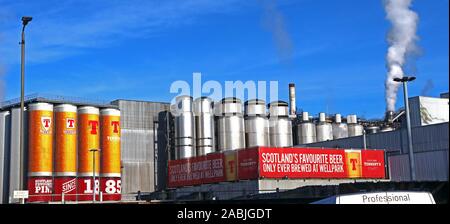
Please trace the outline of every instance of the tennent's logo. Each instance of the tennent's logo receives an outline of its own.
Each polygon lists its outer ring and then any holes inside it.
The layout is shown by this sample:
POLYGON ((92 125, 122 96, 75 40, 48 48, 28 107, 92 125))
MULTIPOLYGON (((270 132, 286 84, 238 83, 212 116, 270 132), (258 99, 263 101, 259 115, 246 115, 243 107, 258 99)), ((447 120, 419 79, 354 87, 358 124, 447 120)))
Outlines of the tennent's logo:
POLYGON ((48 133, 51 127, 51 118, 49 117, 41 117, 41 125, 44 132, 44 133, 48 133))
POLYGON ((358 159, 352 158, 350 160, 351 165, 351 169, 354 171, 357 170, 358 159))
POLYGON ((66 128, 71 129, 75 128, 75 119, 71 118, 67 118, 66 121, 66 128))
POLYGON ((229 162, 228 160, 228 164, 230 169, 229 170, 231 174, 234 174, 235 161, 234 160, 230 160, 229 162))
POLYGON ((118 133, 119 131, 119 121, 111 121, 111 125, 113 126, 113 133, 118 133))
POLYGON ((97 134, 98 121, 94 120, 90 120, 89 119, 88 124, 90 127, 90 133, 94 135, 98 135, 97 134))

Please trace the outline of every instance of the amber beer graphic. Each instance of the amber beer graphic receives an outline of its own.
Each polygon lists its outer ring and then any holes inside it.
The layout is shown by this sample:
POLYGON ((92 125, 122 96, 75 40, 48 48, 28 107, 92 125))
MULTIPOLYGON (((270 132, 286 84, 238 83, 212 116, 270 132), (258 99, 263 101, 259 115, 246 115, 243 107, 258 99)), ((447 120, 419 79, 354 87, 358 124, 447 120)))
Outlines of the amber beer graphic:
POLYGON ((362 169, 361 158, 361 154, 359 150, 345 150, 346 163, 347 167, 348 178, 358 178, 362 176, 362 169))
MULTIPOLYGON (((98 192, 99 182, 98 177, 100 169, 100 152, 95 152, 95 169, 96 183, 93 183, 92 177, 94 169, 93 162, 93 153, 88 150, 94 149, 100 149, 100 132, 99 109, 94 107, 87 106, 78 108, 78 171, 77 192, 79 201, 92 200, 92 196, 94 189, 98 192)), ((99 200, 99 193, 97 193, 96 200, 99 200)))
POLYGON ((54 107, 55 117, 55 161, 54 194, 53 201, 62 201, 62 195, 64 192, 64 200, 69 201, 76 200, 76 186, 74 182, 76 176, 77 138, 77 107, 69 104, 63 104, 54 107))
POLYGON ((28 200, 30 202, 44 201, 51 201, 52 185, 53 159, 53 105, 46 103, 34 103, 28 105, 29 123, 28 134, 29 140, 28 153, 29 157, 28 164, 28 188, 30 196, 28 200))
POLYGON ((120 134, 120 111, 116 109, 108 108, 101 110, 101 158, 101 185, 100 187, 103 194, 103 200, 121 200, 121 167, 120 134))
POLYGON ((225 166, 225 172, 226 180, 229 181, 235 181, 237 178, 237 161, 236 152, 234 151, 226 151, 224 152, 225 166))

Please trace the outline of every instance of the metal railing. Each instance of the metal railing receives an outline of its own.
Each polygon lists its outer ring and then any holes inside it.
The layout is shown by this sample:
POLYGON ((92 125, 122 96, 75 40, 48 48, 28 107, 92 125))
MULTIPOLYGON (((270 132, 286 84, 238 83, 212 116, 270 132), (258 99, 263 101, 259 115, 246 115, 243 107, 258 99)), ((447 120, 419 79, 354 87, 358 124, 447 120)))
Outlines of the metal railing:
MULTIPOLYGON (((28 198, 24 200, 15 199, 9 203, 18 203, 25 204, 23 203, 42 204, 46 203, 51 204, 79 204, 102 203, 118 203, 122 200, 104 200, 105 193, 101 192, 96 194, 95 200, 93 200, 93 194, 89 193, 85 193, 81 194, 80 193, 70 194, 63 193, 59 194, 38 194, 28 195, 28 198), (81 197, 85 197, 82 200, 81 197)), ((116 194, 106 194, 106 196, 115 196, 120 195, 121 199, 128 194, 120 194, 114 193, 116 194)))
MULTIPOLYGON (((69 103, 80 105, 87 105, 108 106, 113 106, 110 101, 103 100, 96 98, 72 97, 74 96, 62 96, 53 94, 41 93, 34 93, 24 97, 24 101, 26 102, 39 101, 60 102, 69 103)), ((20 98, 16 98, 9 100, 1 102, 0 103, 0 107, 1 109, 14 106, 20 104, 20 98)))

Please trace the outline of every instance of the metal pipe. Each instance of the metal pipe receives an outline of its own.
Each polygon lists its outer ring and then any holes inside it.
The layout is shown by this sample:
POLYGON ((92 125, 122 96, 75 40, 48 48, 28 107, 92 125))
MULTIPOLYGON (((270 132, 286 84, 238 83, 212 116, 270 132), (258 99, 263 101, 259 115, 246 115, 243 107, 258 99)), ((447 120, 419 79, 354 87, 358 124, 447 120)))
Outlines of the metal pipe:
POLYGON ((366 137, 366 132, 367 131, 363 130, 363 149, 366 149, 367 148, 366 137))
POLYGON ((20 132, 19 141, 20 163, 19 168, 20 166, 19 175, 19 188, 21 189, 25 189, 24 172, 25 172, 24 165, 24 138, 23 134, 24 130, 24 124, 23 120, 24 114, 24 79, 25 57, 25 28, 28 23, 32 20, 32 17, 24 16, 22 19, 23 28, 22 29, 22 39, 20 43, 21 45, 21 101, 20 122, 20 132))
POLYGON ((20 138, 19 142, 20 148, 19 146, 20 158, 20 163, 19 168, 20 166, 19 175, 19 189, 24 189, 24 171, 25 173, 24 166, 24 157, 23 159, 24 151, 24 138, 23 134, 24 130, 24 124, 23 120, 24 114, 24 73, 25 59, 24 61, 25 55, 25 25, 23 25, 22 33, 21 50, 21 101, 20 122, 20 138))
POLYGON ((95 150, 92 150, 93 154, 93 181, 92 185, 93 189, 93 203, 95 203, 95 198, 96 188, 95 184, 96 186, 95 181, 95 150))
POLYGON ((393 122, 400 118, 405 112, 404 110, 400 111, 392 120, 393 122))
POLYGON ((93 154, 93 181, 92 185, 93 191, 93 203, 95 203, 96 186, 95 179, 95 152, 99 151, 99 149, 90 149, 89 152, 90 150, 93 154))
POLYGON ((289 92, 290 108, 290 115, 296 115, 296 103, 295 88, 295 84, 293 83, 289 83, 289 92))
POLYGON ((409 154, 410 164, 410 168, 411 180, 414 181, 416 180, 415 169, 415 165, 413 147, 412 142, 411 127, 410 118, 409 107, 408 94, 407 87, 407 83, 405 80, 403 83, 404 98, 404 102, 406 111, 407 129, 408 143, 409 154))

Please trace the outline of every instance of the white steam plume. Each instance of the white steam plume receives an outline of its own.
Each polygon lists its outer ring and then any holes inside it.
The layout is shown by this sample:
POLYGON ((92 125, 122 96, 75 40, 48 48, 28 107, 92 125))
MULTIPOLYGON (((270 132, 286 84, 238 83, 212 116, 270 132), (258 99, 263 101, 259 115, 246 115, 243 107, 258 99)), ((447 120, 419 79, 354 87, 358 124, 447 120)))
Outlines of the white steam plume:
POLYGON ((272 34, 280 57, 281 61, 286 62, 290 62, 293 57, 294 46, 290 34, 287 29, 284 21, 284 17, 282 12, 277 8, 277 2, 274 0, 263 0, 261 2, 264 9, 263 19, 264 25, 272 34))
POLYGON ((410 9, 412 0, 383 0, 386 13, 386 18, 391 22, 392 26, 387 38, 389 46, 386 58, 388 71, 385 86, 385 91, 387 107, 387 111, 395 111, 395 106, 397 93, 400 83, 394 82, 392 78, 400 78, 404 76, 404 72, 403 68, 408 54, 416 50, 415 42, 418 38, 416 35, 417 25, 419 17, 415 12, 410 9))

